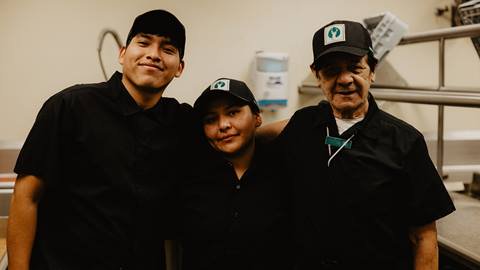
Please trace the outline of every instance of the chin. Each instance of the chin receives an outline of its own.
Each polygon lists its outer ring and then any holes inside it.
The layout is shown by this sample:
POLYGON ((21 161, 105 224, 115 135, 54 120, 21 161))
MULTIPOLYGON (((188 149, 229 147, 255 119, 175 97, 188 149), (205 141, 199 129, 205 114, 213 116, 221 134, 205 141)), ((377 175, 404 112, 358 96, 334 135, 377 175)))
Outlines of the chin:
POLYGON ((217 151, 218 151, 225 155, 232 156, 230 155, 235 155, 239 150, 239 148, 234 146, 224 146, 222 147, 215 147, 217 151))
POLYGON ((152 93, 157 93, 161 91, 165 88, 168 83, 166 84, 156 82, 148 81, 143 81, 138 84, 138 87, 145 90, 146 91, 152 93))
POLYGON ((225 154, 228 155, 233 155, 238 152, 238 149, 234 148, 221 148, 220 151, 225 154))

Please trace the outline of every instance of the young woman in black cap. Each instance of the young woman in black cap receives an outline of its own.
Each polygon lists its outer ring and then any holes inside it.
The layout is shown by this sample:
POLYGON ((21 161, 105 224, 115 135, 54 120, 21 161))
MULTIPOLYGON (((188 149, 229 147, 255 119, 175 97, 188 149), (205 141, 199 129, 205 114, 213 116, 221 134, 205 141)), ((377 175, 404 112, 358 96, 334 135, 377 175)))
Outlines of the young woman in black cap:
POLYGON ((192 171, 188 172, 181 189, 182 194, 183 270, 220 269, 258 270, 265 269, 291 269, 292 257, 290 235, 290 215, 289 188, 286 176, 279 173, 277 159, 272 149, 255 141, 255 131, 261 124, 260 111, 252 93, 244 82, 223 78, 216 81, 204 91, 195 103, 194 107, 201 120, 204 140, 202 145, 204 149, 194 158, 196 165, 192 171))

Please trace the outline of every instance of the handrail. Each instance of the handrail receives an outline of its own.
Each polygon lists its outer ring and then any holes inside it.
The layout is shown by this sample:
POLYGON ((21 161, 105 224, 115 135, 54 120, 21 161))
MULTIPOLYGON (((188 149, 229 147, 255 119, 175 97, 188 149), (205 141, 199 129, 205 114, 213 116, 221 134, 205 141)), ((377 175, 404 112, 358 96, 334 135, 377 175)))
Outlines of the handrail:
MULTIPOLYGON (((380 85, 372 85, 370 91, 376 100, 411 103, 421 104, 454 106, 480 108, 480 92, 475 93, 467 90, 465 91, 453 90, 446 88, 442 88, 445 90, 439 91, 435 91, 430 88, 417 88, 413 90, 405 86, 400 87, 380 85), (408 91, 397 91, 401 89, 408 89, 408 91)), ((302 88, 319 88, 315 84, 304 84, 302 88)))
POLYGON ((449 39, 468 37, 473 37, 480 36, 480 24, 473 24, 471 25, 457 26, 455 27, 439 29, 417 33, 404 36, 401 40, 399 44, 400 45, 425 42, 438 41, 440 38, 449 39))
POLYGON ((410 86, 396 85, 392 85, 379 83, 375 83, 371 85, 371 88, 384 88, 400 90, 423 90, 433 92, 439 91, 444 92, 455 92, 459 94, 466 95, 476 95, 480 93, 480 88, 468 87, 445 87, 437 88, 439 87, 419 86, 410 86))
POLYGON ((480 93, 476 94, 463 95, 462 93, 446 91, 435 91, 437 92, 421 90, 399 91, 394 89, 374 88, 370 91, 374 97, 379 100, 402 102, 424 104, 437 105, 454 106, 467 107, 480 108, 480 93))

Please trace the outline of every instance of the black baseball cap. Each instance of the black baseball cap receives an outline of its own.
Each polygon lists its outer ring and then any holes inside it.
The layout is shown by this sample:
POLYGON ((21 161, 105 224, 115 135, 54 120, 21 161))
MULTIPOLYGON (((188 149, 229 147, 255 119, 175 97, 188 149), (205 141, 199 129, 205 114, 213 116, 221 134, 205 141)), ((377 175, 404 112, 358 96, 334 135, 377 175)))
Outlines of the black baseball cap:
POLYGON ((220 78, 215 81, 203 91, 201 95, 197 99, 194 104, 194 108, 198 113, 202 114, 205 110, 208 103, 213 98, 218 97, 224 95, 230 95, 248 104, 254 113, 258 113, 260 110, 257 102, 253 94, 246 84, 245 82, 237 80, 226 78, 220 78))
POLYGON ((139 33, 152 34, 169 38, 171 43, 179 50, 180 59, 183 59, 186 39, 185 28, 183 25, 174 15, 167 11, 163 10, 151 10, 136 17, 130 30, 128 35, 126 44, 128 45, 133 38, 139 33))
POLYGON ((310 66, 313 68, 317 66, 323 56, 333 52, 341 52, 351 54, 358 56, 363 56, 370 53, 373 58, 373 52, 372 43, 369 32, 361 23, 350 21, 338 20, 330 23, 321 28, 314 34, 312 42, 313 52, 313 62, 310 66))

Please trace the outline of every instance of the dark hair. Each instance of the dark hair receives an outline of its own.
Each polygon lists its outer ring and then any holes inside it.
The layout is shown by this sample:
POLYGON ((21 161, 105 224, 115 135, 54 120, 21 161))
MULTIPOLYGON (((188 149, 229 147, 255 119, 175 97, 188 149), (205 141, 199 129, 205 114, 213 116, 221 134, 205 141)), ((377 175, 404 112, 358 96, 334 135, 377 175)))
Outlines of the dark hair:
POLYGON ((378 63, 378 61, 374 56, 372 52, 370 52, 368 53, 367 62, 370 68, 371 72, 375 72, 375 69, 378 63))
POLYGON ((150 34, 161 36, 168 38, 172 45, 176 47, 179 51, 180 59, 183 59, 186 41, 185 28, 183 25, 174 15, 167 11, 163 10, 152 10, 140 15, 135 19, 127 37, 126 47, 128 46, 132 39, 139 33, 150 34))
POLYGON ((257 106, 256 106, 250 102, 234 96, 226 92, 224 93, 218 93, 209 97, 208 100, 206 100, 200 105, 195 108, 195 110, 197 114, 200 118, 204 117, 207 112, 208 109, 211 105, 213 101, 220 98, 224 98, 228 100, 227 102, 228 106, 237 106, 242 107, 246 105, 248 105, 250 109, 253 114, 259 114, 260 112, 257 106))

